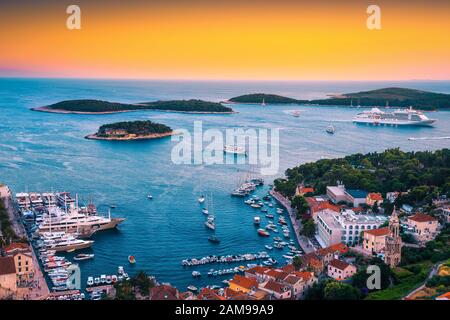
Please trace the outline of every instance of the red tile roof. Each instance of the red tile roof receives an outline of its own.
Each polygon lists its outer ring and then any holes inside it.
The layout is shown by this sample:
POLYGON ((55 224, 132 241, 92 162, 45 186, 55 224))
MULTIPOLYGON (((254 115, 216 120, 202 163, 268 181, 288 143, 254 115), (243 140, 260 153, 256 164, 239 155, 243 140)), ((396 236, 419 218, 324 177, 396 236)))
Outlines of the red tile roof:
POLYGON ((301 278, 305 281, 307 281, 311 279, 313 277, 313 273, 311 272, 304 271, 302 272, 299 271, 291 273, 297 277, 301 278))
POLYGON ((289 290, 286 286, 280 283, 270 280, 262 287, 268 290, 282 294, 289 290))
POLYGON ((229 300, 248 300, 250 299, 248 295, 242 292, 235 291, 227 287, 225 290, 224 294, 226 299, 229 300))
POLYGON ((426 214, 422 214, 418 213, 408 218, 409 219, 418 222, 429 222, 436 221, 438 220, 434 217, 426 214))
POLYGON ((270 268, 261 266, 256 266, 246 271, 247 272, 252 274, 256 274, 256 273, 260 274, 264 274, 266 271, 270 270, 270 268))
POLYGON ((160 286, 153 287, 151 290, 151 300, 178 300, 178 290, 175 288, 168 285, 158 285, 160 286))
POLYGON ((0 257, 0 275, 16 274, 16 271, 14 259, 13 257, 0 257))
POLYGON ((295 268, 293 264, 288 264, 284 266, 280 269, 283 270, 284 272, 291 273, 295 271, 295 268))
POLYGON ((329 265, 340 270, 345 270, 350 264, 341 260, 335 259, 333 259, 330 263, 329 265))
POLYGON ((198 295, 198 297, 197 295, 198 300, 225 300, 225 297, 221 296, 218 294, 213 290, 209 288, 202 288, 202 289, 198 295))
POLYGON ((283 281, 292 285, 293 285, 299 282, 299 281, 303 281, 303 279, 298 277, 294 275, 288 275, 283 281))
POLYGON ((319 254, 323 254, 325 255, 331 253, 339 252, 341 254, 347 253, 349 251, 348 247, 344 244, 343 243, 339 243, 322 249, 320 249, 317 251, 319 254))
POLYGON ((281 280, 285 278, 288 274, 288 273, 278 269, 272 269, 268 271, 265 274, 276 279, 277 280, 281 280))
POLYGON ((30 248, 28 244, 16 242, 15 243, 11 243, 10 245, 4 247, 4 250, 6 254, 8 254, 13 251, 19 250, 20 251, 30 250, 30 248))
POLYGON ((388 227, 385 227, 376 229, 369 230, 365 230, 364 233, 370 234, 376 236, 384 236, 389 234, 390 232, 389 228, 388 227))
POLYGON ((368 198, 374 201, 382 201, 383 199, 382 195, 379 193, 369 193, 368 196, 368 198))
POLYGON ((314 188, 310 187, 305 187, 299 186, 297 189, 300 194, 312 193, 314 192, 314 188))
POLYGON ((230 280, 230 284, 233 283, 249 290, 253 290, 253 289, 258 287, 258 282, 254 279, 249 278, 239 275, 235 275, 231 281, 230 280))

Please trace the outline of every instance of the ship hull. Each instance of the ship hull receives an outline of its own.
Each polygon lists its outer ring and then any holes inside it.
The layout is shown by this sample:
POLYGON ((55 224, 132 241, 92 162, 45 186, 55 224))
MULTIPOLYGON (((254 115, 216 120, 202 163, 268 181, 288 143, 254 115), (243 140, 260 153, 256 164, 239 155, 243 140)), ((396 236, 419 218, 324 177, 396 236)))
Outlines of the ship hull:
POLYGON ((393 127, 400 126, 432 126, 433 124, 436 120, 433 119, 420 121, 391 121, 383 120, 375 121, 371 119, 354 119, 353 122, 357 124, 361 124, 379 126, 395 126, 393 127))
POLYGON ((80 237, 84 238, 92 236, 95 233, 99 231, 111 229, 115 228, 126 219, 122 218, 112 218, 110 222, 101 224, 95 224, 87 226, 81 225, 77 227, 76 225, 68 227, 64 225, 55 226, 40 228, 38 232, 40 234, 47 232, 61 232, 59 231, 70 233, 77 233, 80 237))
POLYGON ((79 250, 89 248, 93 245, 93 241, 86 241, 85 243, 79 244, 75 244, 62 246, 56 247, 49 247, 50 250, 54 250, 57 252, 62 252, 66 251, 79 250))

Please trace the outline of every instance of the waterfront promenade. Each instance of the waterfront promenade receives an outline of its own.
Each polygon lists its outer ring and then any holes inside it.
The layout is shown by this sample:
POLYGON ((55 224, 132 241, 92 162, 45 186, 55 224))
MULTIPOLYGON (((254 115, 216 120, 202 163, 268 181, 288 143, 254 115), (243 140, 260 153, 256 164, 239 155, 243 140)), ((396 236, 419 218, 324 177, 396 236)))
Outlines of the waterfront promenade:
POLYGON ((294 231, 298 243, 305 253, 309 253, 315 251, 315 247, 312 244, 307 237, 300 235, 301 227, 301 222, 296 218, 296 214, 293 209, 289 200, 279 193, 272 189, 270 193, 287 211, 289 215, 294 231))

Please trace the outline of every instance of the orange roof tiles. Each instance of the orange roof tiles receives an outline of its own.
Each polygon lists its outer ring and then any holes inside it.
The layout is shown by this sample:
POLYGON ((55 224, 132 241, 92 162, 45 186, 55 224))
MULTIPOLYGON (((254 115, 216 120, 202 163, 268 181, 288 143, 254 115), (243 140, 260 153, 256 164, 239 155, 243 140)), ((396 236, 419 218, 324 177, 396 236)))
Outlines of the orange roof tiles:
POLYGON ((15 243, 11 243, 10 245, 4 247, 4 250, 7 254, 12 251, 18 250, 22 251, 26 250, 30 250, 30 248, 28 244, 16 242, 15 243))
POLYGON ((370 234, 376 236, 384 236, 389 234, 390 232, 389 228, 388 227, 385 227, 376 229, 369 230, 365 230, 364 233, 370 234))
POLYGON ((280 283, 270 280, 263 286, 263 287, 268 290, 282 294, 288 290, 288 288, 284 285, 280 283))
POLYGON ((335 259, 333 259, 330 263, 329 265, 340 270, 344 270, 349 266, 351 266, 348 263, 341 260, 335 259))
POLYGON ((246 289, 251 290, 257 287, 258 287, 258 282, 254 279, 249 278, 239 275, 235 275, 231 281, 230 280, 230 284, 233 283, 246 289))
POLYGON ((368 196, 368 198, 374 201, 382 201, 383 199, 382 195, 379 193, 369 193, 368 196))
POLYGON ((429 222, 436 221, 438 220, 434 217, 426 214, 422 214, 418 213, 408 218, 409 219, 418 222, 429 222))

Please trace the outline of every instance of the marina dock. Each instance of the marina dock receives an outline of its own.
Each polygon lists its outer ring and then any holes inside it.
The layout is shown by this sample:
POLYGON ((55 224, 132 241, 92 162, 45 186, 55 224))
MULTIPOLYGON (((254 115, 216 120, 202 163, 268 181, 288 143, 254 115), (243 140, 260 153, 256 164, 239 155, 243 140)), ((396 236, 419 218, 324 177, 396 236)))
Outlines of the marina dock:
POLYGON ((300 246, 305 253, 309 253, 315 251, 314 247, 306 237, 300 235, 301 227, 297 219, 296 218, 296 214, 292 208, 289 200, 279 193, 272 189, 269 193, 271 194, 273 198, 277 200, 287 211, 289 215, 298 245, 300 246))

